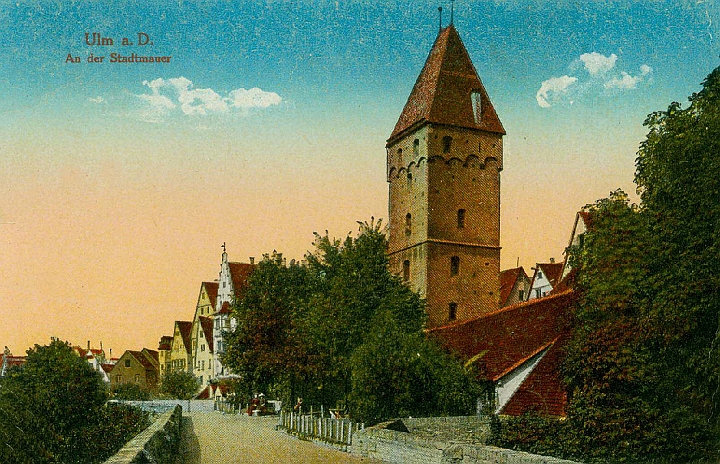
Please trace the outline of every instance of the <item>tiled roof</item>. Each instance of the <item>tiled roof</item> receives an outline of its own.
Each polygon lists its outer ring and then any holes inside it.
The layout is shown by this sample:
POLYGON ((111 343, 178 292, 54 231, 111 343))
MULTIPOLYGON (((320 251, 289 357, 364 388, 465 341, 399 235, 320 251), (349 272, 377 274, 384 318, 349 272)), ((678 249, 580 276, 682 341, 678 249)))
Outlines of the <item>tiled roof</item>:
POLYGON ((159 354, 156 350, 146 349, 148 348, 143 348, 142 352, 144 353, 153 360, 155 364, 159 364, 159 354))
POLYGON ((523 276, 528 277, 525 273, 524 269, 521 265, 521 267, 505 270, 500 273, 500 305, 503 306, 508 299, 519 277, 523 276))
POLYGON ((231 311, 231 307, 230 303, 226 301, 223 304, 220 311, 219 310, 218 314, 229 314, 231 311))
POLYGON ((557 285, 562 275, 562 271, 565 263, 538 263, 537 266, 545 275, 550 283, 553 287, 557 285))
POLYGON ((453 24, 440 31, 393 131, 389 138, 388 143, 405 131, 419 123, 426 122, 470 128, 505 134, 505 131, 501 123, 464 45, 453 24), (472 92, 480 92, 482 113, 478 124, 475 119, 471 97, 472 92))
POLYGON ((204 287, 213 308, 215 308, 216 304, 219 286, 219 282, 203 282, 202 284, 204 287))
POLYGON ((208 347, 210 353, 213 353, 213 319, 210 317, 200 316, 199 319, 208 347))
POLYGON ((147 370, 157 370, 155 366, 151 361, 142 351, 128 350, 129 353, 147 370))
POLYGON ((191 349, 192 322, 188 321, 176 321, 175 323, 179 330, 187 353, 190 353, 191 349))
POLYGON ((5 357, 6 367, 9 368, 15 366, 19 366, 23 365, 26 361, 27 356, 17 356, 9 355, 5 357))
POLYGON ((173 336, 165 335, 166 336, 162 336, 159 343, 158 350, 168 351, 172 349, 172 346, 173 336))
POLYGON ((248 278, 256 266, 252 264, 235 262, 229 262, 228 264, 233 284, 234 296, 236 298, 242 298, 247 284, 248 278))
MULTIPOLYGON (((519 392, 526 391, 523 395, 540 394, 531 404, 554 405, 565 404, 565 394, 558 371, 559 355, 558 343, 562 340, 568 329, 568 313, 577 297, 572 290, 564 293, 519 303, 477 318, 451 325, 428 330, 429 336, 451 351, 455 352, 468 364, 474 364, 483 378, 496 381, 542 350, 546 345, 550 348, 533 372, 525 381, 519 392)), ((504 409, 510 414, 531 400, 524 400, 516 405, 514 396, 504 409)), ((553 406, 552 415, 559 410, 553 406)))
POLYGON ((102 363, 101 366, 104 372, 106 373, 110 373, 110 372, 113 368, 115 365, 116 364, 106 363, 102 363))
POLYGON ((544 415, 559 416, 566 416, 567 394, 561 380, 561 375, 559 371, 563 349, 565 345, 567 332, 563 332, 552 344, 541 360, 501 410, 499 414, 518 416, 528 412, 532 412, 544 415))

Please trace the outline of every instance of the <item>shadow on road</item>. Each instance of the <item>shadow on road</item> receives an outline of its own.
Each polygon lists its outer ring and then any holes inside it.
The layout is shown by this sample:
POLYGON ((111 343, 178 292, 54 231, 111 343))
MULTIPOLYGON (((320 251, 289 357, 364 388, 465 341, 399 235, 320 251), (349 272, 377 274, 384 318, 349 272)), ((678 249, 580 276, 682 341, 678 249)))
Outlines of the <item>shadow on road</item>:
POLYGON ((182 421, 182 437, 178 456, 176 464, 201 464, 201 454, 199 441, 194 429, 193 419, 188 416, 183 416, 182 421))

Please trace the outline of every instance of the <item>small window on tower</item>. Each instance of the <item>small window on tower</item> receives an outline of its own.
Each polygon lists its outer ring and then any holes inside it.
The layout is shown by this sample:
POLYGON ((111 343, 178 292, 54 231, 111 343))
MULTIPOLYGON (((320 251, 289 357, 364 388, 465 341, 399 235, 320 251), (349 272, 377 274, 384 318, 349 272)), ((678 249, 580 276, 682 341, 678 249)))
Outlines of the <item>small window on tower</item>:
POLYGON ((413 153, 415 157, 419 156, 419 139, 414 139, 413 146, 413 153))
POLYGON ((444 136, 443 139, 443 152, 448 154, 451 150, 452 144, 452 137, 450 136, 444 136))
POLYGON ((478 91, 473 91, 471 94, 471 98, 473 113, 474 115, 475 123, 479 125, 481 122, 482 116, 482 112, 481 93, 478 91))
POLYGON ((403 263, 403 280, 406 281, 406 282, 410 280, 410 261, 406 259, 403 263))
POLYGON ((410 235, 412 231, 412 217, 410 213, 407 213, 405 220, 405 233, 406 235, 410 235))
POLYGON ((457 227, 460 228, 464 228, 465 224, 465 209, 459 209, 457 215, 457 227))
POLYGON ((455 320, 457 316, 457 303, 453 302, 452 301, 449 305, 448 319, 451 320, 455 320))
POLYGON ((451 256, 450 269, 450 275, 453 276, 457 275, 459 273, 460 259, 458 256, 453 256, 452 258, 451 256))
POLYGON ((409 172, 407 174, 407 180, 408 186, 411 186, 412 182, 412 174, 413 173, 409 172))

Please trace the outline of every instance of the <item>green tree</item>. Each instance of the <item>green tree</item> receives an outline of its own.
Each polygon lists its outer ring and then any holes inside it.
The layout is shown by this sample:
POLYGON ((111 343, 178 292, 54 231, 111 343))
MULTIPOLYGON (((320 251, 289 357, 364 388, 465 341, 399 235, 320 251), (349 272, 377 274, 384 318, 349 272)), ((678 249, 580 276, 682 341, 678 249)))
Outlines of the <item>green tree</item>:
POLYGON ((23 367, 11 370, 0 382, 0 462, 33 463, 85 463, 102 462, 120 448, 132 435, 147 424, 147 417, 140 413, 125 414, 127 420, 120 422, 113 420, 118 417, 115 408, 106 406, 108 394, 100 376, 86 361, 75 354, 68 343, 53 340, 48 346, 36 346, 27 352, 27 360, 23 367))
POLYGON ((193 398, 198 392, 200 385, 200 383, 196 376, 189 372, 180 370, 182 371, 172 371, 166 374, 162 377, 159 392, 164 395, 174 398, 184 400, 193 398))
POLYGON ((151 398, 150 392, 144 389, 140 385, 133 383, 122 383, 113 387, 111 392, 113 399, 119 400, 140 401, 145 401, 151 398))

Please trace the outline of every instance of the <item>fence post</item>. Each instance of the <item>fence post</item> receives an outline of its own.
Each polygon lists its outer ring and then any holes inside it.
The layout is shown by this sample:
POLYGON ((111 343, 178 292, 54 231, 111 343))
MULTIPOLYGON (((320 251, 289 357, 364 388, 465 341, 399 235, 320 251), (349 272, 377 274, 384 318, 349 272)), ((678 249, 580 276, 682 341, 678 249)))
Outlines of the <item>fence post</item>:
POLYGON ((350 445, 352 445, 352 435, 353 423, 351 422, 349 422, 349 427, 347 444, 350 445))

